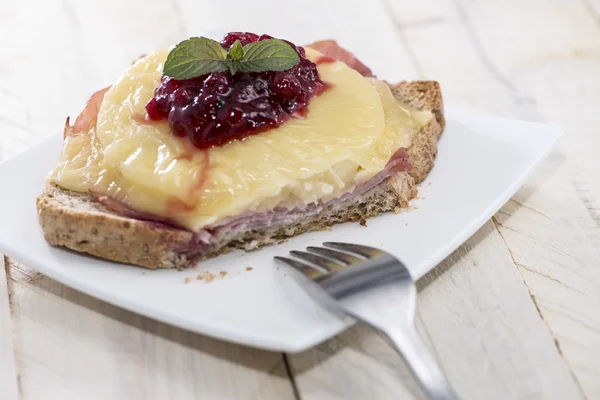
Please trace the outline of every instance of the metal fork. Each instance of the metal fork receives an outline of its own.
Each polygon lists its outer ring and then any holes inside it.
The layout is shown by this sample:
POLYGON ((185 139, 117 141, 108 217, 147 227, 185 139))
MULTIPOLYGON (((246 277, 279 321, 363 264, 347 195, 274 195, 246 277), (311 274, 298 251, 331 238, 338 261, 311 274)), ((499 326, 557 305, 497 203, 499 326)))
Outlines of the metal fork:
POLYGON ((371 326, 387 336, 397 349, 404 357, 414 376, 430 399, 445 400, 458 398, 427 348, 421 340, 414 326, 414 321, 416 298, 416 286, 407 268, 397 259, 384 251, 361 245, 332 242, 325 242, 322 247, 308 247, 306 251, 290 251, 291 255, 297 259, 274 257, 277 262, 301 272, 300 276, 309 278, 304 280, 311 283, 302 286, 319 301, 371 326))

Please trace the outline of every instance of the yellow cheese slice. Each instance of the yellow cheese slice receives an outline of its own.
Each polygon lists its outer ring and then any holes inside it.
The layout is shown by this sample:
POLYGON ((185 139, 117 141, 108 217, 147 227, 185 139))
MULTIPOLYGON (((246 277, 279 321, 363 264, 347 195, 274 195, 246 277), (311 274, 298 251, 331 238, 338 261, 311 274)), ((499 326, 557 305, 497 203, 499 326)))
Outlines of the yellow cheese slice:
MULTIPOLYGON (((400 147, 409 147, 414 136, 431 117, 430 113, 411 110, 394 99, 386 83, 365 78, 341 62, 323 63, 318 66, 319 75, 331 88, 310 101, 308 115, 303 119, 294 118, 277 128, 221 146, 200 150, 190 145, 187 139, 173 136, 166 121, 152 122, 145 119, 145 107, 159 83, 168 50, 162 50, 151 54, 136 62, 106 94, 99 113, 96 127, 87 132, 66 139, 59 166, 51 173, 50 179, 62 187, 77 191, 92 191, 110 196, 136 210, 166 217, 192 230, 198 230, 222 219, 249 211, 267 210, 276 206, 295 207, 318 201, 326 201, 342 195, 381 171, 393 153, 400 147)), ((308 58, 315 59, 321 54, 311 49, 306 49, 308 58)))

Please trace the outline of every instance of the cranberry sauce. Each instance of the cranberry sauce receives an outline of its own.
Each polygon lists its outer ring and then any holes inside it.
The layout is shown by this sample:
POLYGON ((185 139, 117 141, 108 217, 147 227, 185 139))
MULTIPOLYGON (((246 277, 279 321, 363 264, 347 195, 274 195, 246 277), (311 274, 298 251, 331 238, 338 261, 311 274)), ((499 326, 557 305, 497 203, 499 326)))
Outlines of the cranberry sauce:
MULTIPOLYGON (((153 120, 167 119, 174 135, 181 137, 187 136, 194 145, 201 148, 224 144, 232 140, 239 139, 277 127, 292 117, 303 115, 307 112, 309 100, 326 89, 326 84, 319 79, 316 64, 306 58, 304 49, 287 42, 297 52, 300 59, 299 63, 290 69, 282 72, 237 73, 233 75, 229 72, 212 73, 185 80, 178 80, 165 76, 161 77, 161 84, 155 91, 155 96, 145 105, 149 118, 153 120)), ((235 32, 227 34, 220 44, 227 50, 237 39, 242 45, 271 38, 267 35, 235 32)))

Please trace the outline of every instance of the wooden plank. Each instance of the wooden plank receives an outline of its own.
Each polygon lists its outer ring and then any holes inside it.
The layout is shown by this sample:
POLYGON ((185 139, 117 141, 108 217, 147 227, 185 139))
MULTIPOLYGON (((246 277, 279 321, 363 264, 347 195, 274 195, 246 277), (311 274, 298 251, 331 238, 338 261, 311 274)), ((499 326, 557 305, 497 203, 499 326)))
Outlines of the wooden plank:
MULTIPOLYGON (((593 176, 597 137, 590 137, 596 116, 579 112, 594 101, 597 90, 597 58, 593 14, 584 12, 585 4, 508 1, 501 5, 467 2, 399 1, 395 4, 404 48, 398 54, 407 78, 418 76, 442 80, 447 104, 472 107, 507 116, 561 122, 574 134, 515 199, 519 204, 507 205, 496 220, 501 237, 489 224, 442 265, 447 271, 434 279, 420 294, 419 328, 433 339, 430 343, 464 398, 498 398, 509 390, 515 397, 576 398, 576 381, 589 398, 598 397, 592 380, 599 367, 591 355, 596 349, 597 320, 591 314, 597 307, 597 241, 599 237, 596 214, 598 189, 593 176), (552 339, 558 343, 565 360, 560 358, 552 339), (571 370, 577 381, 565 378, 571 370), (536 304, 528 300, 527 293, 535 297, 536 304)), ((209 397, 291 397, 280 363, 273 356, 189 334, 108 306, 56 284, 29 274, 25 268, 13 266, 18 303, 14 310, 20 342, 17 352, 24 359, 26 397, 46 397, 50 393, 80 396, 99 386, 99 394, 159 397, 166 395, 209 397), (57 387, 75 382, 76 388, 57 387)), ((75 113, 92 90, 112 82, 122 72, 124 64, 142 52, 170 43, 199 27, 198 18, 208 9, 209 22, 229 17, 220 8, 194 4, 131 2, 121 6, 115 0, 100 3, 62 2, 10 3, 0 16, 0 55, 10 63, 0 64, 0 129, 10 135, 0 135, 0 151, 10 156, 44 135, 48 126, 61 126, 67 113, 75 113), (47 60, 44 74, 39 74, 39 59, 47 60), (38 9, 34 16, 27 12, 31 5, 38 9), (15 36, 23 40, 18 47, 12 43, 15 36), (32 61, 30 49, 39 49, 32 61)), ((381 339, 359 326, 311 352, 289 358, 302 397, 384 398, 415 393, 397 357, 381 339)), ((312 34, 335 36, 371 19, 347 18, 327 26, 316 22, 312 34)), ((375 57, 362 42, 360 51, 368 58, 375 57)), ((379 17, 383 12, 369 6, 368 15, 379 17)), ((247 15, 237 12, 238 21, 247 15)))
MULTIPOLYGON (((417 327, 433 349, 444 370, 460 396, 465 399, 549 398, 578 398, 578 390, 560 356, 555 350, 553 340, 536 310, 502 239, 490 221, 437 268, 419 282, 420 290, 417 309, 417 327)), ((418 393, 400 358, 385 341, 364 326, 357 326, 312 350, 290 357, 295 380, 303 399, 337 398, 342 399, 359 399, 418 398, 418 393)))
POLYGON ((228 0, 228 11, 224 12, 223 5, 218 2, 200 2, 193 0, 179 0, 183 22, 191 35, 209 35, 216 38, 229 31, 245 31, 265 33, 288 39, 300 45, 328 38, 337 38, 343 45, 350 46, 357 55, 368 64, 378 66, 378 76, 385 78, 393 78, 398 76, 399 72, 408 79, 418 77, 417 73, 410 61, 400 52, 388 52, 383 63, 379 52, 383 48, 394 48, 400 45, 393 26, 388 23, 378 23, 387 20, 386 11, 378 6, 366 7, 364 0, 304 0, 301 8, 285 3, 279 3, 273 0, 257 0, 253 1, 235 0, 228 0), (197 23, 200 17, 203 23, 197 23))
MULTIPOLYGON (((12 300, 16 351, 23 397, 29 399, 64 398, 148 398, 293 398, 293 391, 281 354, 255 350, 192 334, 122 310, 70 289, 9 260, 9 277, 13 291, 12 300)), ((120 76, 129 63, 143 53, 168 45, 187 35, 176 2, 117 1, 85 2, 51 0, 15 2, 5 5, 0 16, 0 111, 0 157, 10 157, 46 135, 59 133, 66 116, 76 114, 93 91, 110 84, 120 76)))
MULTIPOLYGON (((590 316, 597 308, 597 284, 593 270, 598 264, 595 254, 598 229, 591 226, 593 219, 585 215, 567 179, 582 175, 575 165, 551 186, 547 184, 567 162, 563 151, 558 150, 515 199, 518 203, 510 202, 497 217, 496 224, 489 223, 423 281, 428 285, 419 295, 420 330, 427 336, 460 395, 467 398, 576 398, 580 396, 597 397, 594 380, 599 364, 583 347, 596 350, 597 317, 590 316), (564 276, 581 268, 580 263, 569 259, 584 253, 588 267, 585 282, 564 276), (539 209, 528 204, 541 196, 543 205, 551 204, 551 218, 535 224, 539 209), (511 237, 510 223, 519 224, 533 240, 511 237), (533 265, 548 277, 524 270, 525 260, 533 260, 533 265), (550 316, 566 312, 562 322, 550 316), (512 211, 519 208, 519 215, 504 216, 512 211), (564 287, 556 291, 566 281, 574 290, 564 287), (556 278, 560 267, 567 271, 556 278), (576 221, 565 227, 573 215, 576 221), (554 259, 547 269, 548 257, 554 259)), ((390 2, 404 47, 404 56, 411 60, 422 78, 440 80, 447 105, 469 107, 505 116, 535 120, 551 120, 550 114, 539 107, 540 102, 559 108, 567 99, 569 111, 560 113, 567 128, 579 122, 572 119, 574 109, 583 109, 583 104, 573 100, 583 88, 566 68, 552 77, 557 86, 573 88, 568 96, 547 92, 539 96, 529 89, 530 81, 539 82, 538 91, 548 86, 549 76, 535 78, 536 69, 523 80, 515 79, 513 68, 529 66, 528 61, 540 55, 539 42, 558 47, 574 44, 595 48, 596 33, 581 5, 572 7, 572 3, 514 2, 494 3, 439 1, 399 1, 390 2)), ((385 343, 360 326, 313 350, 291 358, 292 369, 301 394, 306 398, 379 398, 402 397, 406 390, 405 371, 385 343)), ((586 78, 597 81, 589 67, 579 66, 586 78)), ((588 133, 582 143, 595 140, 588 133)), ((593 160, 590 154, 577 160, 593 160)), ((588 208, 598 207, 590 200, 588 208)))
MULTIPOLYGON (((534 1, 520 7, 519 17, 524 21, 540 21, 532 24, 515 24, 511 34, 520 38, 519 49, 513 48, 506 43, 496 47, 490 57, 503 73, 511 76, 516 89, 527 93, 545 120, 564 126, 566 134, 555 155, 503 210, 496 218, 497 227, 508 245, 540 313, 581 390, 589 398, 600 397, 600 362, 589 354, 600 354, 600 319, 596 311, 600 306, 600 250, 600 226, 597 212, 600 187, 594 166, 600 146, 600 141, 592 128, 600 124, 600 116, 596 113, 584 113, 580 111, 598 103, 596 94, 600 88, 600 27, 597 22, 597 15, 586 6, 586 2, 554 2, 534 1)), ((502 41, 497 32, 511 18, 509 10, 517 5, 518 1, 508 1, 492 14, 487 10, 465 3, 465 11, 485 48, 502 41)))
POLYGON ((171 44, 186 34, 170 2, 149 3, 139 0, 121 2, 114 0, 98 2, 26 0, 6 3, 0 16, 0 103, 2 107, 0 111, 0 156, 11 156, 49 135, 61 133, 67 115, 76 116, 85 102, 94 91, 109 85, 119 78, 130 63, 142 54, 171 44))
MULTIPOLYGON (((580 111, 597 102, 595 94, 600 86, 599 66, 600 40, 596 14, 590 11, 585 2, 507 1, 492 8, 480 2, 429 2, 422 7, 432 13, 406 21, 408 25, 444 15, 444 22, 425 28, 407 28, 406 33, 425 69, 425 73, 438 76, 451 88, 449 95, 455 98, 468 94, 477 91, 476 103, 481 109, 509 116, 542 120, 562 125, 566 134, 559 147, 512 201, 495 217, 496 225, 507 244, 531 295, 581 391, 591 399, 600 396, 600 387, 596 378, 600 372, 600 363, 588 354, 600 352, 600 322, 595 311, 600 306, 598 292, 599 239, 597 204, 600 188, 593 165, 599 146, 599 139, 591 128, 600 122, 597 113, 584 113, 580 111), (469 55, 460 44, 471 42, 473 65, 478 58, 484 67, 481 77, 465 66, 468 78, 455 83, 457 60, 468 60, 469 55), (450 68, 439 61, 443 46, 452 43, 450 68), (463 28, 462 36, 448 36, 448 26, 459 22, 463 28), (449 42, 440 43, 442 34, 449 42)), ((401 26, 405 23, 399 11, 401 26)))
POLYGON ((10 298, 6 277, 5 260, 4 256, 0 253, 0 386, 2 394, 2 398, 8 400, 15 400, 19 398, 18 388, 17 384, 18 380, 15 364, 11 311, 9 302, 10 298))
POLYGON ((142 399, 245 398, 252 399, 275 398, 293 398, 292 389, 281 354, 263 351, 226 343, 181 330, 118 308, 66 287, 13 261, 9 261, 8 276, 14 286, 13 305, 15 331, 19 338, 16 350, 19 355, 21 380, 23 397, 28 399, 63 398, 86 398, 90 396, 100 399, 142 399))

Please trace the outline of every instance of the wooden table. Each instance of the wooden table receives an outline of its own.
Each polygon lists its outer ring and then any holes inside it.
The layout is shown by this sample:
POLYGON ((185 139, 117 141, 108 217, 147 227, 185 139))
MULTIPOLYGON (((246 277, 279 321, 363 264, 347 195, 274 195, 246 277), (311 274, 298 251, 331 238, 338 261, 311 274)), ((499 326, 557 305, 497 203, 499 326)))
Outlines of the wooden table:
MULTIPOLYGON (((338 7, 341 1, 306 0, 321 11, 296 10, 286 0, 263 6, 266 32, 274 18, 300 18, 317 33, 360 35, 365 22, 390 42, 389 52, 403 68, 402 76, 440 80, 447 105, 472 108, 502 116, 555 123, 564 127, 566 137, 525 186, 479 231, 420 282, 417 324, 458 392, 466 399, 600 399, 600 182, 598 178, 600 142, 600 0, 446 0, 346 1, 343 13, 338 7), (326 17, 329 25, 317 24, 326 17)), ((194 334, 125 311, 63 286, 11 259, 0 258, 0 338, 0 397, 4 399, 164 399, 267 399, 388 399, 420 397, 401 360, 384 340, 359 324, 316 348, 297 355, 264 352, 194 334)), ((243 29, 254 2, 248 1, 235 10, 222 9, 227 2, 121 0, 24 0, 0 4, 0 159, 6 159, 61 129, 66 115, 74 115, 92 91, 113 82, 139 53, 175 43, 205 27, 232 26, 243 29)))

